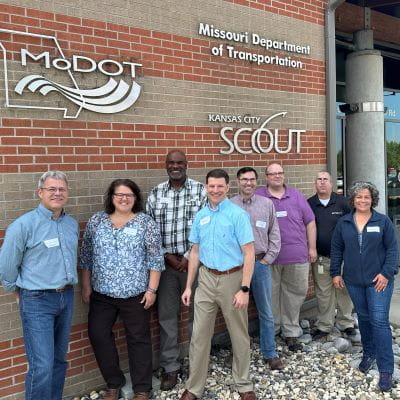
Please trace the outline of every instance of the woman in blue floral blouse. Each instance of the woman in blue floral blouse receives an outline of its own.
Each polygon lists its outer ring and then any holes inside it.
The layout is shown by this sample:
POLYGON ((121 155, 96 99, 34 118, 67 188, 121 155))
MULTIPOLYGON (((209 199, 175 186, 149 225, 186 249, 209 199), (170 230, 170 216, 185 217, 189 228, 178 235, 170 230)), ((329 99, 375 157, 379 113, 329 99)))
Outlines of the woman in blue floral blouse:
POLYGON ((125 384, 124 374, 119 366, 118 354, 112 329, 118 316, 124 322, 132 383, 135 394, 134 400, 147 400, 150 396, 152 385, 152 350, 150 328, 150 307, 154 304, 161 272, 164 268, 160 234, 157 226, 149 216, 143 213, 142 198, 139 187, 130 179, 117 179, 112 182, 104 196, 104 210, 93 215, 88 222, 84 234, 81 252, 82 284, 82 293, 83 301, 89 304, 88 328, 89 336, 100 370, 107 384, 106 400, 118 400, 121 387, 125 384))

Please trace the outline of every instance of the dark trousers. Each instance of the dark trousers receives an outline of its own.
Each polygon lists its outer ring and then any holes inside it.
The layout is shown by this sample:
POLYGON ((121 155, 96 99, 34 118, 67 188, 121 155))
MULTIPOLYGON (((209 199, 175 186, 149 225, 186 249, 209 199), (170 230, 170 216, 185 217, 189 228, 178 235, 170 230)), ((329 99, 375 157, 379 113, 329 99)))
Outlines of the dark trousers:
POLYGON ((149 392, 152 388, 152 350, 150 328, 150 311, 144 309, 144 304, 140 304, 143 294, 131 298, 123 299, 113 298, 93 291, 91 296, 88 320, 88 333, 100 370, 108 388, 116 388, 124 384, 124 375, 119 366, 119 358, 112 329, 119 315, 125 328, 131 380, 134 392, 149 392))
MULTIPOLYGON (((168 373, 178 370, 181 366, 179 358, 180 356, 180 349, 178 341, 179 329, 179 317, 182 303, 181 296, 185 289, 187 277, 187 272, 180 272, 175 270, 166 263, 166 269, 162 272, 158 292, 158 313, 160 328, 160 366, 164 368, 165 372, 168 373)), ((192 296, 189 308, 188 330, 189 342, 192 335, 194 294, 197 286, 197 277, 192 286, 192 296)))

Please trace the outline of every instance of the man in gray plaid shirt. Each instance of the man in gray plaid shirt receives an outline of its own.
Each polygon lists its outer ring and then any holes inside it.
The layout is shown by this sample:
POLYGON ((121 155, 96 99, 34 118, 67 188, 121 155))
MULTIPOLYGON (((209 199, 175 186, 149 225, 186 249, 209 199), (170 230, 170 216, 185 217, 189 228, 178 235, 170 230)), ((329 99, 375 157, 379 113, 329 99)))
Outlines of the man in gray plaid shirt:
MULTIPOLYGON (((158 314, 160 326, 160 365, 164 370, 160 390, 170 390, 176 385, 180 367, 178 337, 178 327, 181 297, 186 285, 188 261, 189 243, 188 238, 195 215, 205 202, 207 197, 203 184, 186 177, 187 163, 185 153, 179 150, 173 150, 168 153, 166 160, 166 169, 169 179, 153 188, 149 194, 146 206, 146 211, 156 222, 160 229, 162 239, 166 269, 161 276, 158 292, 158 314)), ((191 332, 193 318, 193 305, 189 311, 189 336, 191 332)))

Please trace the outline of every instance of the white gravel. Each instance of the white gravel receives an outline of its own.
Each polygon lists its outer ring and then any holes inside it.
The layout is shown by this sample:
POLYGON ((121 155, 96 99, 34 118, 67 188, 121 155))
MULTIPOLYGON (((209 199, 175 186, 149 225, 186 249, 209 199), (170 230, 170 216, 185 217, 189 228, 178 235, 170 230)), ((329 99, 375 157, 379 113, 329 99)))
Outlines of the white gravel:
MULTIPOLYGON (((400 329, 393 330, 394 339, 393 344, 395 359, 394 387, 390 393, 383 393, 377 388, 378 374, 376 367, 364 376, 357 368, 361 355, 361 347, 357 337, 351 340, 335 328, 325 340, 317 341, 311 341, 310 330, 313 325, 313 321, 303 321, 302 326, 305 334, 300 338, 303 345, 303 351, 295 353, 290 352, 282 339, 277 338, 277 349, 286 367, 281 371, 271 371, 263 360, 259 350, 258 338, 252 338, 252 345, 251 377, 255 385, 255 391, 259 400, 270 399, 281 400, 365 400, 400 399, 400 384, 396 384, 400 379, 400 329)), ((240 399, 233 382, 229 362, 230 349, 218 349, 210 358, 209 374, 202 400, 236 400, 240 399)), ((173 400, 178 400, 184 389, 184 384, 188 371, 188 362, 187 357, 184 361, 182 380, 172 391, 154 391, 152 399, 173 400)), ((102 399, 104 392, 98 392, 93 391, 89 395, 76 397, 72 400, 102 399)))

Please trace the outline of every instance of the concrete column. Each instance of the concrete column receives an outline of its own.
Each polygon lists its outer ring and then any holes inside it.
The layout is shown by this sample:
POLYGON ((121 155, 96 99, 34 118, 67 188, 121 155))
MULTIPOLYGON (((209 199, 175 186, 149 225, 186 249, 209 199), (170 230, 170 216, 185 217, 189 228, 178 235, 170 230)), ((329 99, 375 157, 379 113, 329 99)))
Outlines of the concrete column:
POLYGON ((346 62, 346 103, 360 105, 359 112, 349 113, 346 117, 346 137, 345 141, 346 157, 346 183, 348 188, 354 181, 361 180, 370 181, 376 185, 380 193, 380 200, 377 210, 386 214, 386 158, 384 128, 383 93, 383 60, 379 51, 373 50, 373 39, 372 30, 355 32, 354 39, 356 51, 348 55, 346 62))

